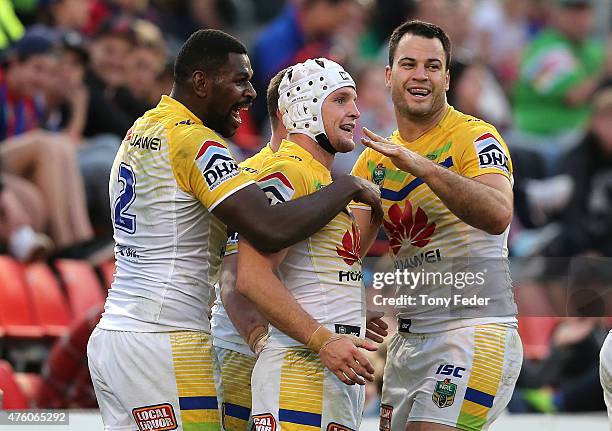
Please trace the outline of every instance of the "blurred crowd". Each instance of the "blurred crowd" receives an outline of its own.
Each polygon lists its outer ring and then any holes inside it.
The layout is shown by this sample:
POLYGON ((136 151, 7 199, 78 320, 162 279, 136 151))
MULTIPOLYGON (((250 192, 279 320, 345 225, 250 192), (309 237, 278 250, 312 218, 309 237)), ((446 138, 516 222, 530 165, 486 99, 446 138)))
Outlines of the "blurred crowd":
MULTIPOLYGON (((109 219, 108 176, 116 151, 132 122, 172 89, 173 59, 183 41, 197 28, 219 28, 238 36, 248 47, 254 72, 253 83, 259 95, 252 109, 242 112, 244 122, 230 145, 238 159, 249 157, 266 143, 269 135, 264 93, 270 78, 284 66, 322 55, 339 62, 356 77, 360 123, 384 136, 395 130, 393 110, 382 72, 388 61, 387 39, 395 27, 407 19, 419 19, 441 25, 450 35, 453 46, 449 103, 459 110, 495 124, 510 147, 514 165, 516 215, 510 234, 510 254, 524 258, 555 257, 539 265, 533 288, 558 316, 553 292, 560 290, 572 256, 612 256, 612 61, 611 2, 603 0, 265 0, 0 0, 0 248, 24 261, 47 255, 93 258, 108 252, 112 230, 109 219)), ((362 149, 359 145, 354 151, 335 160, 334 175, 348 173, 362 149)), ((540 393, 519 403, 521 409, 551 409, 550 396, 543 408, 540 393)), ((590 340, 606 323, 591 322, 574 345, 590 340)), ((527 387, 554 387, 554 378, 545 382, 527 376, 527 387)), ((572 337, 552 337, 562 347, 572 337)), ((583 355, 591 350, 577 349, 583 355)))

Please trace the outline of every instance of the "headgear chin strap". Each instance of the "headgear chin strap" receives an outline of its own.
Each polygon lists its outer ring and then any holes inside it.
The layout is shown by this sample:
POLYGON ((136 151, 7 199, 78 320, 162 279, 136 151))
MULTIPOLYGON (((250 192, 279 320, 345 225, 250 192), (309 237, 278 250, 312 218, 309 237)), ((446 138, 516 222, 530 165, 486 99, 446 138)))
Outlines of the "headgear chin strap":
POLYGON ((331 144, 325 131, 322 116, 322 106, 326 97, 337 89, 345 87, 356 87, 352 78, 340 65, 326 58, 318 58, 305 61, 289 68, 285 74, 279 86, 279 107, 285 127, 289 133, 299 133, 307 135, 317 142, 321 147, 331 154, 337 153, 331 144))

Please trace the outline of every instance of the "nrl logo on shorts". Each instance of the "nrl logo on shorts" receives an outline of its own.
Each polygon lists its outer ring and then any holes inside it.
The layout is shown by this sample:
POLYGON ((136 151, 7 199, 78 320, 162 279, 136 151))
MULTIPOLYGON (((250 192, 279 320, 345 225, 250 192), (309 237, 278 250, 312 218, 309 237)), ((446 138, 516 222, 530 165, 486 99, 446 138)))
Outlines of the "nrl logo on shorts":
POLYGON ((457 388, 457 384, 451 383, 451 379, 446 379, 442 381, 437 381, 434 392, 432 395, 432 400, 439 408, 443 408, 451 406, 454 402, 454 400, 457 388))
POLYGON ((372 182, 380 187, 384 181, 386 174, 386 169, 381 162, 373 171, 372 176, 372 182))

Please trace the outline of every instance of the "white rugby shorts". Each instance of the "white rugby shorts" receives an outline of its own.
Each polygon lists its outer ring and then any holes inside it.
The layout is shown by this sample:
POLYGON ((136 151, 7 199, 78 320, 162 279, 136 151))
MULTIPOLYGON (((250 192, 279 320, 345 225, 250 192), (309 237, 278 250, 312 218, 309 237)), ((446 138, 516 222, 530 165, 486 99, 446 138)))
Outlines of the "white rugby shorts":
POLYGON ((248 431, 250 424, 249 420, 251 411, 251 376, 256 360, 255 355, 246 355, 237 351, 213 345, 213 370, 220 413, 222 430, 227 431, 248 431))
POLYGON ((204 332, 188 331, 149 333, 114 331, 96 328, 90 338, 87 351, 90 373, 106 431, 160 430, 197 430, 212 431, 219 429, 219 415, 213 378, 210 335, 204 332))
POLYGON ((380 431, 404 431, 408 421, 432 422, 450 426, 467 431, 487 430, 490 425, 499 415, 509 402, 522 365, 522 345, 516 328, 501 324, 487 324, 428 334, 418 334, 398 332, 390 341, 384 373, 380 419, 380 431))
POLYGON ((365 388, 361 385, 346 385, 327 369, 322 364, 317 354, 305 347, 280 347, 267 345, 260 354, 253 371, 252 382, 252 431, 313 431, 317 430, 334 431, 358 430, 361 422, 364 404, 365 388))

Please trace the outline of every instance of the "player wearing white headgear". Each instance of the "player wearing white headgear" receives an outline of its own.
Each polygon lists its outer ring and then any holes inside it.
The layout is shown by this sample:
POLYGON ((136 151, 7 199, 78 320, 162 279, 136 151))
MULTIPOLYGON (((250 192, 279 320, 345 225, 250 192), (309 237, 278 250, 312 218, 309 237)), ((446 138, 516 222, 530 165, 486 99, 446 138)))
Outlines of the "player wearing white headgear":
MULTIPOLYGON (((252 411, 253 429, 274 431, 277 427, 292 430, 334 429, 343 430, 359 428, 363 406, 365 379, 372 380, 373 368, 358 347, 375 350, 375 346, 365 341, 365 312, 364 289, 362 281, 359 231, 348 207, 321 230, 306 240, 276 254, 263 256, 245 241, 240 241, 237 287, 259 310, 272 325, 267 343, 261 352, 252 375, 252 411)), ((341 66, 327 59, 317 59, 298 64, 288 69, 280 85, 279 107, 288 136, 277 153, 266 160, 258 175, 258 183, 274 203, 294 199, 312 193, 331 182, 330 168, 336 152, 348 152, 354 148, 353 132, 359 113, 355 103, 356 94, 354 81, 341 66)))

